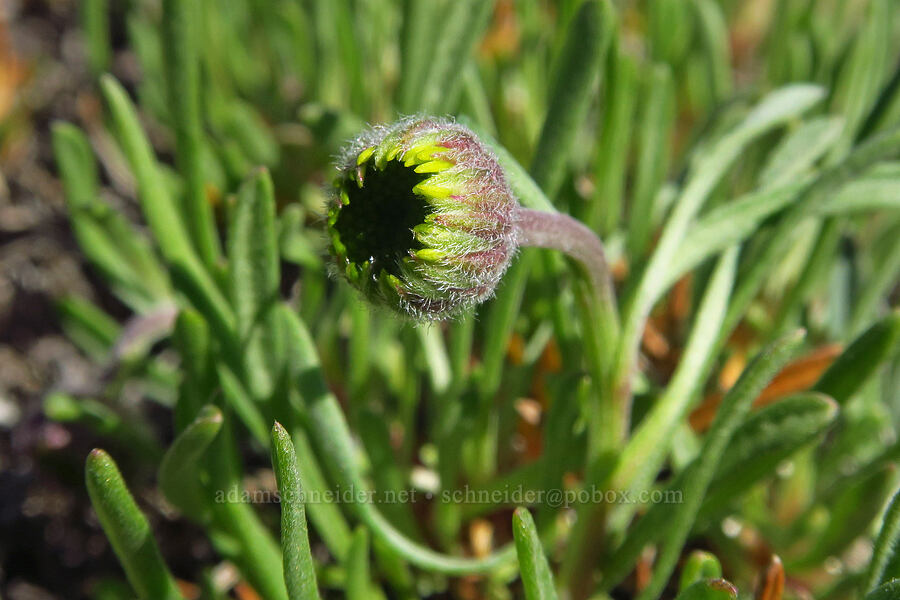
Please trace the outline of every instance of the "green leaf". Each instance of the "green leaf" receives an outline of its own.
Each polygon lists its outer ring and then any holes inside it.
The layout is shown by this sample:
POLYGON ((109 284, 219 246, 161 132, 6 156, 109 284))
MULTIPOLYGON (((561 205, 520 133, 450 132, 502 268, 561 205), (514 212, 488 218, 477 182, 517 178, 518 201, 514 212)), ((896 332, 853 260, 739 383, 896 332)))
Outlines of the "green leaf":
POLYGON ((854 540, 864 533, 884 506, 885 499, 890 492, 895 480, 893 464, 885 466, 850 484, 840 490, 830 504, 827 524, 818 536, 814 546, 810 552, 792 567, 802 568, 818 565, 828 557, 839 554, 854 540))
POLYGON ((201 22, 197 3, 190 0, 164 0, 162 10, 162 29, 169 103, 174 125, 177 164, 185 180, 185 187, 183 213, 187 221, 187 228, 195 247, 207 266, 214 266, 220 254, 219 242, 211 207, 207 199, 202 160, 202 130, 200 88, 200 62, 198 48, 199 36, 195 25, 201 22))
POLYGON ((85 299, 74 296, 66 296, 57 301, 56 308, 63 329, 68 337, 83 351, 92 357, 95 361, 100 362, 108 359, 108 355, 120 334, 120 326, 113 318, 96 305, 85 299))
POLYGON ((632 369, 647 316, 668 283, 667 273, 691 223, 715 186, 749 143, 808 110, 824 97, 823 88, 808 84, 796 84, 775 90, 762 99, 738 125, 694 160, 686 183, 676 202, 647 266, 641 275, 630 310, 623 311, 623 330, 618 355, 619 359, 614 374, 618 386, 627 386, 632 376, 632 369))
POLYGON ((138 597, 144 600, 178 600, 182 598, 171 574, 162 559, 146 518, 140 511, 128 490, 115 463, 107 453, 96 448, 88 456, 85 473, 88 492, 93 506, 104 530, 138 597))
POLYGON ((92 75, 96 76, 108 70, 112 55, 112 49, 110 39, 109 6, 108 0, 86 0, 81 7, 81 19, 88 61, 92 75))
POLYGON ((433 391, 438 394, 445 393, 451 382, 451 373, 449 360, 443 335, 438 326, 418 326, 416 330, 421 346, 425 363, 433 391))
POLYGON ((630 256, 637 257, 644 255, 654 224, 652 217, 654 201, 666 175, 670 160, 671 150, 670 138, 675 116, 675 93, 671 69, 665 64, 654 64, 648 74, 646 81, 641 85, 642 105, 636 128, 638 150, 634 178, 634 186, 627 224, 627 248, 630 256))
POLYGON ((281 546, 284 559, 284 577, 289 600, 317 600, 319 597, 314 564, 310 551, 306 522, 304 494, 299 473, 297 457, 290 436, 281 424, 276 422, 272 430, 272 445, 273 463, 280 497, 281 517, 281 546))
POLYGON ((245 339, 264 311, 277 297, 281 278, 275 222, 275 202, 271 179, 267 170, 259 168, 239 190, 228 232, 229 281, 231 298, 235 308, 239 334, 245 339))
POLYGON ((849 56, 843 66, 834 85, 834 92, 831 109, 844 115, 846 124, 839 141, 829 158, 839 158, 850 149, 864 120, 876 101, 878 92, 884 80, 891 55, 891 10, 888 0, 871 0, 867 5, 866 19, 860 31, 856 33, 849 56))
POLYGON ((437 39, 432 42, 434 46, 422 87, 417 93, 421 95, 420 101, 412 104, 415 109, 441 114, 453 109, 452 103, 458 96, 465 64, 471 55, 476 43, 488 25, 493 11, 493 2, 486 2, 478 0, 454 0, 443 8, 448 14, 432 17, 441 21, 435 32, 437 39))
POLYGON ((169 186, 164 180, 149 143, 141 127, 134 107, 121 85, 111 76, 106 75, 101 80, 101 89, 108 106, 117 136, 124 152, 129 161, 136 180, 143 213, 163 256, 172 265, 172 275, 179 287, 216 326, 218 334, 227 342, 233 340, 233 316, 225 300, 212 278, 199 261, 183 224, 184 220, 177 206, 168 193, 169 186))
POLYGON ((722 568, 718 558, 714 555, 708 552, 700 550, 696 550, 691 553, 683 567, 679 584, 679 592, 683 592, 692 585, 698 582, 713 579, 721 578, 722 574, 722 568))
POLYGON ((585 224, 600 231, 601 235, 608 235, 618 228, 621 217, 624 186, 637 91, 637 67, 634 59, 618 46, 608 52, 607 61, 608 83, 605 87, 605 94, 602 120, 594 165, 596 187, 584 219, 585 224))
POLYGON ((44 398, 43 405, 44 412, 49 419, 61 422, 75 422, 85 425, 104 438, 113 439, 132 450, 134 454, 155 462, 162 456, 162 451, 152 433, 143 422, 127 420, 109 406, 91 398, 76 398, 61 392, 51 392, 44 398))
MULTIPOLYGON (((807 393, 787 398, 767 407, 752 415, 737 429, 723 454, 698 515, 698 527, 704 526, 761 478, 772 474, 780 463, 808 444, 832 426, 837 416, 836 405, 833 400, 819 394, 807 393)), ((665 538, 678 505, 674 503, 655 503, 629 532, 625 540, 613 554, 604 585, 613 585, 626 575, 647 545, 665 538)), ((681 493, 682 498, 686 478, 690 471, 689 465, 678 474, 666 488, 666 493, 681 493)))
POLYGON ((870 593, 880 586, 889 581, 900 578, 900 490, 893 496, 884 515, 879 534, 875 542, 870 563, 866 573, 863 591, 870 593))
POLYGON ((201 524, 208 519, 208 501, 199 479, 202 469, 201 460, 206 450, 221 428, 223 418, 220 410, 210 404, 201 409, 196 419, 178 435, 165 454, 158 470, 158 481, 161 490, 168 500, 185 514, 201 524))
POLYGON ((781 186, 749 193, 710 211, 691 226, 669 268, 662 287, 667 289, 682 277, 713 255, 729 247, 742 242, 758 231, 763 222, 795 201, 810 183, 807 178, 781 186))
POLYGON ((896 579, 882 585, 865 596, 864 600, 896 600, 896 598, 900 597, 900 579, 896 579))
MULTIPOLYGON (((285 325, 291 340, 291 354, 294 360, 293 371, 298 388, 303 396, 303 410, 308 421, 307 432, 334 483, 342 488, 364 493, 368 488, 364 482, 355 450, 357 449, 337 400, 329 390, 324 378, 316 351, 307 329, 291 310, 283 310, 285 325)), ((426 569, 449 574, 478 573, 489 572, 510 561, 514 548, 508 546, 484 558, 474 559, 449 556, 436 552, 409 539, 388 522, 372 504, 367 502, 355 502, 350 507, 370 530, 393 552, 414 564, 426 569)))
POLYGON ((812 212, 825 195, 878 162, 896 155, 900 149, 900 127, 874 137, 857 147, 839 163, 822 171, 811 186, 805 190, 794 205, 768 234, 764 234, 757 247, 757 252, 747 258, 746 265, 739 277, 717 344, 722 346, 742 317, 772 269, 782 260, 793 239, 792 235, 796 229, 812 212))
POLYGON ((348 600, 372 600, 369 561, 369 542, 368 531, 363 527, 358 527, 354 532, 350 548, 345 562, 347 574, 345 593, 348 600))
POLYGON ((877 322, 854 340, 830 366, 815 385, 813 389, 828 395, 835 399, 839 404, 843 405, 862 388, 876 370, 895 352, 900 341, 900 311, 894 311, 892 314, 877 322))
MULTIPOLYGON (((206 456, 209 474, 209 493, 212 497, 210 505, 212 516, 213 541, 221 540, 217 545, 218 551, 238 566, 242 574, 262 598, 274 600, 288 600, 283 577, 283 565, 281 549, 246 497, 239 456, 234 441, 230 419, 226 419, 219 434, 215 438, 206 456)), ((268 437, 262 444, 267 446, 270 441, 268 437)))
MULTIPOLYGON (((666 389, 637 427, 630 440, 621 452, 618 464, 612 476, 613 486, 617 489, 626 489, 636 493, 651 485, 664 461, 669 448, 667 441, 671 439, 677 425, 683 418, 705 377, 715 355, 713 341, 724 317, 736 270, 737 256, 736 249, 722 255, 705 291, 680 362, 666 389)), ((610 519, 611 527, 617 531, 622 531, 635 512, 636 506, 622 505, 610 519)))
POLYGON ((114 128, 122 148, 128 160, 136 180, 143 213, 164 256, 169 262, 189 260, 196 257, 183 224, 182 214, 168 193, 169 187, 164 181, 151 147, 141 127, 135 108, 122 87, 112 76, 104 75, 101 79, 101 90, 108 107, 114 128))
POLYGON ((752 402, 776 373, 785 365, 804 339, 804 331, 797 331, 778 339, 762 351, 747 367, 737 382, 725 396, 710 429, 705 438, 699 457, 685 477, 683 492, 683 503, 678 505, 673 515, 671 527, 663 542, 651 581, 639 596, 639 600, 655 599, 661 593, 675 566, 682 548, 688 537, 723 452, 732 438, 735 431, 749 412, 752 402))
POLYGON ((675 600, 736 600, 738 596, 738 591, 732 584, 723 579, 712 579, 704 581, 700 581, 693 584, 679 593, 675 600))
POLYGON ((844 119, 838 116, 810 118, 785 136, 770 154, 757 179, 758 183, 766 188, 784 185, 807 172, 837 141, 844 127, 844 119))
POLYGON ((563 48, 556 64, 547 112, 531 165, 530 171, 536 183, 551 199, 556 196, 563 181, 568 160, 574 150, 576 136, 584 124, 593 88, 616 26, 615 11, 610 0, 587 0, 581 6, 569 25, 563 48))
POLYGON ((225 364, 220 363, 215 366, 224 397, 256 440, 266 448, 270 442, 267 432, 266 420, 260 409, 247 392, 239 379, 225 364))
POLYGON ((177 317, 172 340, 180 355, 183 376, 175 409, 175 423, 177 431, 182 431, 195 419, 201 408, 211 398, 214 375, 212 366, 210 330, 206 322, 197 312, 190 309, 183 309, 177 317))
POLYGON ((692 5, 697 17, 697 23, 701 40, 705 51, 703 55, 708 64, 711 99, 714 104, 724 101, 732 92, 732 77, 730 43, 728 26, 719 4, 711 0, 693 0, 692 5))
POLYGON ((900 178, 867 177, 850 182, 828 197, 815 208, 815 213, 823 215, 850 214, 880 210, 900 211, 900 178))
POLYGON ((701 513, 707 518, 724 510, 730 503, 762 478, 775 472, 778 465, 819 436, 833 425, 839 413, 838 406, 830 397, 817 393, 801 393, 778 401, 751 415, 738 429, 723 454, 714 479, 705 498, 701 513))
POLYGON ((167 279, 154 255, 138 233, 122 216, 100 201, 97 168, 89 142, 81 130, 67 123, 55 123, 53 127, 53 147, 63 186, 74 232, 82 251, 112 285, 116 294, 138 311, 147 310, 169 294, 167 279))
POLYGON ((552 600, 557 598, 550 568, 542 547, 533 519, 529 511, 522 507, 518 507, 513 514, 513 532, 521 577, 525 594, 526 600, 552 600))

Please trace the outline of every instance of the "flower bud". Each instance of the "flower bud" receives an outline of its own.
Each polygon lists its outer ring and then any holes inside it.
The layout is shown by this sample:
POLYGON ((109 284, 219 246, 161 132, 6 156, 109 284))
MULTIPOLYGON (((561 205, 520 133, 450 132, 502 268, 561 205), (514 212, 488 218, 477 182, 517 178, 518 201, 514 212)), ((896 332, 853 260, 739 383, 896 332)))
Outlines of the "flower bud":
POLYGON ((387 126, 373 127, 351 143, 342 156, 328 217, 330 249, 339 271, 370 300, 405 312, 418 319, 437 320, 453 316, 465 308, 490 297, 516 250, 515 214, 518 205, 495 158, 467 128, 451 121, 428 118, 409 118, 387 126))

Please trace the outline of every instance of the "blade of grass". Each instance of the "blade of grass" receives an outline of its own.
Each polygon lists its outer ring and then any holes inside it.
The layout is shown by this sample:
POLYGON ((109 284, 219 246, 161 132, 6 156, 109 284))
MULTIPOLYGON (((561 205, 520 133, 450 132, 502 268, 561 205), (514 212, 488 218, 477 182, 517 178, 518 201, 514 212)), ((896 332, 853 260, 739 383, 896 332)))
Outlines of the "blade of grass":
POLYGON ((94 449, 88 457, 85 471, 87 487, 91 501, 106 534, 138 597, 144 600, 181 600, 182 597, 172 576, 162 559, 146 518, 137 506, 112 458, 104 450, 94 449))

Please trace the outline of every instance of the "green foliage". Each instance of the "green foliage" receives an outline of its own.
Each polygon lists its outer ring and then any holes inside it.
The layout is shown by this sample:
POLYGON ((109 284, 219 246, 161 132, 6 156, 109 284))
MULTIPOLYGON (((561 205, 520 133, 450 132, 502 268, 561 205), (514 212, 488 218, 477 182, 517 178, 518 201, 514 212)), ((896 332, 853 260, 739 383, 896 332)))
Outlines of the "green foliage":
MULTIPOLYGON (((80 349, 112 373, 95 398, 48 394, 44 413, 60 422, 82 424, 157 475, 158 488, 178 513, 206 532, 214 551, 266 600, 329 597, 367 598, 466 597, 470 587, 488 598, 618 597, 705 599, 747 597, 757 575, 751 537, 782 557, 792 581, 816 595, 896 597, 898 523, 896 489, 900 317, 893 306, 900 270, 900 88, 896 65, 900 11, 888 0, 852 3, 788 0, 764 22, 749 18, 743 2, 704 0, 513 2, 385 0, 159 1, 125 3, 129 46, 142 70, 136 90, 103 72, 112 65, 107 2, 84 2, 85 39, 109 131, 86 133, 69 123, 54 124, 53 146, 73 233, 88 263, 133 315, 121 323, 85 298, 59 301, 60 324, 80 349), (335 154, 363 124, 419 112, 457 115, 491 148, 523 207, 574 214, 599 233, 618 281, 606 299, 585 288, 583 274, 547 251, 522 250, 490 301, 453 322, 420 329, 370 307, 327 271, 319 227, 335 154), (143 223, 114 207, 92 148, 125 158, 143 223), (126 386, 173 412, 173 433, 158 437, 140 415, 118 401, 126 386), (862 566, 855 551, 883 512, 871 563, 862 566), (276 492, 281 508, 245 498, 244 491, 276 492), (271 460, 275 484, 262 477, 247 478, 271 460), (648 566, 652 574, 639 590, 630 574, 648 566), (707 431, 690 416, 715 410, 707 431)), ((113 459, 98 449, 88 457, 87 486, 98 517, 137 597, 158 599, 181 596, 113 459)), ((225 598, 213 578, 195 575, 205 598, 225 598)))

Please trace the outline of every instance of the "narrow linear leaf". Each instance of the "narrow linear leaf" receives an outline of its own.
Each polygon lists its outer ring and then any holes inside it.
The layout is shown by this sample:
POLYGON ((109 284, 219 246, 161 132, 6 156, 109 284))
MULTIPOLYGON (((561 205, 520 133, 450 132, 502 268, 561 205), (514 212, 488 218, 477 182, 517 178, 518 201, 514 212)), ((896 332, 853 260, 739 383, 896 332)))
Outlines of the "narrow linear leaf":
POLYGON ((527 509, 521 507, 516 509, 513 515, 513 532, 521 577, 525 594, 526 600, 552 600, 557 598, 551 571, 532 517, 527 509))
POLYGON ((714 479, 710 486, 701 510, 701 519, 710 519, 721 512, 759 480, 774 473, 778 465, 817 438, 835 424, 839 411, 837 403, 829 397, 818 393, 802 393, 781 400, 762 409, 750 416, 737 431, 723 454, 714 479))
POLYGON ((830 503, 827 524, 818 536, 814 546, 809 553, 794 564, 793 568, 803 568, 818 565, 831 556, 840 554, 848 545, 864 533, 881 510, 895 480, 893 465, 884 465, 882 468, 852 482, 841 488, 830 503))
MULTIPOLYGON (((642 421, 621 453, 617 467, 612 476, 613 485, 618 489, 627 489, 633 492, 645 489, 652 483, 664 461, 669 445, 661 440, 670 440, 677 424, 683 419, 703 380, 711 362, 714 348, 712 342, 724 318, 730 293, 734 280, 737 262, 737 250, 732 250, 722 255, 704 293, 695 321, 691 329, 682 359, 665 391, 642 421)), ((637 507, 624 505, 610 519, 613 529, 622 531, 637 507)))
POLYGON ((229 283, 240 335, 245 338, 266 307, 277 298, 280 281, 280 270, 277 235, 275 224, 275 202, 271 178, 267 170, 261 168, 254 173, 239 190, 228 233, 229 283))
POLYGON ((894 600, 900 596, 900 579, 896 579, 884 584, 866 595, 864 600, 894 600))
POLYGON ((202 524, 208 517, 208 506, 204 491, 200 483, 201 466, 200 461, 206 450, 221 428, 223 419, 221 411, 213 405, 207 405, 201 409, 196 419, 180 434, 176 438, 165 454, 159 466, 158 475, 159 486, 166 498, 188 516, 202 524))
POLYGON ((284 559, 284 576, 289 600, 317 600, 319 596, 313 559, 310 552, 305 511, 305 505, 295 449, 288 432, 277 421, 272 430, 273 463, 280 497, 281 517, 281 546, 284 559))
POLYGON ((739 425, 750 411, 751 403, 772 377, 786 364, 803 340, 805 333, 801 330, 787 335, 774 342, 761 352, 747 367, 737 382, 726 395, 713 424, 705 439, 699 457, 686 476, 683 492, 683 503, 677 506, 668 535, 664 540, 651 582, 639 595, 639 600, 647 600, 658 597, 666 584, 676 564, 682 548, 689 535, 721 456, 739 425))
POLYGON ((190 309, 182 309, 176 320, 172 340, 180 355, 183 376, 175 409, 175 423, 177 431, 182 431, 196 418, 201 408, 211 397, 213 380, 210 331, 206 321, 196 312, 190 309))
POLYGON ((146 518, 137 506, 112 458, 104 450, 96 449, 89 454, 86 465, 86 484, 91 501, 103 528, 138 597, 144 600, 180 600, 182 597, 171 574, 162 559, 146 518))
POLYGON ((108 106, 118 139, 129 162, 136 180, 143 212, 164 256, 170 261, 196 258, 181 217, 181 212, 168 193, 169 186, 164 182, 150 144, 141 128, 135 108, 122 87, 113 77, 106 75, 101 78, 101 90, 108 106))
POLYGON ((665 290, 666 276, 672 261, 685 237, 691 223, 714 187, 748 144, 760 136, 808 110, 823 99, 824 92, 821 87, 808 84, 795 84, 771 92, 754 107, 741 123, 695 160, 687 181, 663 230, 654 252, 637 286, 634 302, 623 318, 624 325, 615 373, 616 380, 625 387, 632 376, 632 367, 647 316, 659 297, 665 290))
POLYGON ((843 405, 860 389, 885 360, 895 352, 900 341, 900 311, 896 311, 887 317, 877 322, 855 339, 833 363, 814 386, 815 390, 830 396, 843 405))
POLYGON ((696 550, 691 553, 683 567, 679 583, 679 592, 683 592, 689 587, 697 582, 712 579, 721 578, 722 574, 722 568, 718 558, 714 555, 708 552, 700 550, 696 550))
POLYGON ((347 600, 371 600, 371 588, 369 564, 369 542, 368 531, 363 527, 358 527, 354 533, 346 561, 347 580, 345 592, 347 600))
POLYGON ((723 579, 711 579, 704 581, 700 581, 693 584, 680 593, 675 600, 735 600, 738 596, 738 592, 734 585, 723 579))
POLYGON ((494 2, 486 0, 453 0, 447 9, 451 13, 444 18, 438 17, 443 23, 437 30, 439 37, 431 56, 431 60, 424 79, 424 86, 415 93, 423 95, 416 108, 433 112, 441 113, 452 109, 450 102, 458 96, 465 63, 470 55, 479 37, 487 26, 492 13, 494 2))
MULTIPOLYGON (((362 492, 368 489, 363 480, 356 453, 357 448, 337 400, 329 390, 324 378, 316 351, 306 327, 292 311, 284 310, 285 324, 292 339, 292 352, 298 387, 303 397, 304 410, 308 420, 308 433, 333 481, 343 489, 350 489, 362 492)), ((514 548, 510 545, 484 558, 473 559, 450 556, 433 551, 409 539, 391 525, 370 502, 358 502, 350 506, 370 530, 396 554, 423 568, 449 574, 480 573, 492 571, 513 559, 514 548)))
POLYGON ((583 124, 589 104, 591 93, 610 43, 615 26, 615 10, 608 0, 588 0, 583 3, 570 23, 563 48, 556 64, 547 112, 531 165, 530 171, 535 181, 551 199, 555 197, 562 183, 567 162, 572 150, 576 135, 583 124))
POLYGON ((844 120, 839 116, 810 118, 784 137, 770 154, 757 179, 758 183, 766 188, 780 186, 788 183, 805 172, 835 144, 843 130, 844 120))
POLYGON ((664 180, 672 152, 670 138, 675 116, 674 84, 671 69, 665 64, 654 64, 641 88, 643 99, 636 131, 638 150, 634 178, 634 189, 629 210, 627 246, 629 254, 635 257, 644 255, 654 224, 652 217, 654 200, 664 180))
POLYGON ((870 563, 867 570, 862 591, 870 593, 880 586, 891 580, 900 578, 900 490, 893 496, 885 513, 878 537, 875 542, 870 563))
POLYGON ((637 88, 637 65, 632 57, 618 47, 608 52, 608 84, 606 88, 603 111, 594 169, 596 180, 596 188, 589 206, 589 211, 583 220, 586 224, 606 236, 618 228, 621 217, 625 176, 631 136, 637 88))
POLYGON ((200 61, 197 47, 199 36, 195 30, 200 20, 197 8, 198 4, 189 0, 165 0, 163 4, 162 19, 163 44, 169 105, 173 119, 176 139, 176 157, 179 168, 185 179, 185 188, 183 213, 187 220, 187 228, 197 251, 208 267, 214 265, 220 253, 219 243, 211 208, 206 195, 201 152, 203 143, 202 132, 200 90, 200 61))
POLYGON ((270 441, 267 432, 266 422, 258 406, 249 395, 236 375, 225 365, 220 363, 215 366, 224 397, 228 402, 256 440, 266 448, 270 441))

